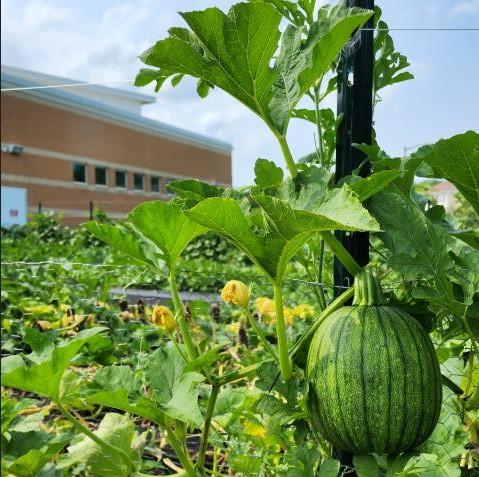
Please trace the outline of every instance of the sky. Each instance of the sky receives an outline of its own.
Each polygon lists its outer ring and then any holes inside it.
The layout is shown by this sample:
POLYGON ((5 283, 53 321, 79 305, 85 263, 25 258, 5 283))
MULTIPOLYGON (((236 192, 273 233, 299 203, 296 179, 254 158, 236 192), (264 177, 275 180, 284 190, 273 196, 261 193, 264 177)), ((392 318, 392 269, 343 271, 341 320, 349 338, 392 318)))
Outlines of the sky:
MULTIPOLYGON (((68 0, 1 0, 1 51, 3 64, 84 81, 115 81, 133 78, 142 65, 137 56, 156 41, 166 36, 168 27, 184 24, 176 12, 201 9, 214 5, 226 10, 235 2, 227 0, 84 0, 80 2, 68 0)), ((391 155, 401 155, 403 151, 469 130, 479 131, 479 31, 392 31, 396 48, 408 57, 415 80, 393 86, 382 92, 382 102, 376 106, 374 122, 380 146, 391 155)), ((233 182, 236 187, 252 182, 254 162, 259 156, 283 165, 280 150, 273 135, 254 114, 224 92, 215 89, 206 99, 197 98, 194 81, 185 80, 177 87, 166 86, 157 96, 156 104, 144 106, 143 112, 145 116, 231 143, 233 147, 233 182)), ((432 28, 479 28, 479 0, 384 0, 375 2, 383 9, 383 18, 391 28, 419 27, 432 28)), ((291 123, 288 137, 295 159, 314 151, 314 131, 305 122, 298 120, 291 123)), ((324 106, 335 107, 335 98, 331 97, 324 106)), ((148 87, 139 91, 154 94, 148 87)))

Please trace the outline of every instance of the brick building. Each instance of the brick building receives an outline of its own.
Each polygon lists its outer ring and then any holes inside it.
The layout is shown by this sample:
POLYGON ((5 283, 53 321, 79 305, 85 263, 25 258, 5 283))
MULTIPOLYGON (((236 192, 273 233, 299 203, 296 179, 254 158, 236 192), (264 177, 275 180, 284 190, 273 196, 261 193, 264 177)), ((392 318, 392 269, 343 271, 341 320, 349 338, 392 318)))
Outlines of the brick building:
MULTIPOLYGON (((26 189, 28 212, 51 211, 60 213, 67 224, 77 224, 88 219, 90 202, 113 217, 122 217, 137 204, 148 200, 168 198, 166 186, 169 181, 179 178, 197 178, 213 184, 231 185, 231 146, 220 141, 171 126, 142 116, 140 108, 155 101, 154 97, 133 91, 95 85, 80 87, 24 90, 2 93, 2 129, 1 180, 2 188, 26 189)), ((73 80, 2 66, 2 88, 21 88, 49 84, 74 84, 73 80)))

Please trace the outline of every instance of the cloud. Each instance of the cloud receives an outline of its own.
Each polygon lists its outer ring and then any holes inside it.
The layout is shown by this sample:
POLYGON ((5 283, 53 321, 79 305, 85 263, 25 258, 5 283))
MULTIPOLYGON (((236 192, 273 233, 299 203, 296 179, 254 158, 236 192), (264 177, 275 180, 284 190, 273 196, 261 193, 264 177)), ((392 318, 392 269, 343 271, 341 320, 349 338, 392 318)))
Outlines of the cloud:
POLYGON ((459 3, 458 3, 451 9, 450 16, 453 16, 461 14, 479 13, 479 0, 470 0, 466 1, 463 1, 459 3))

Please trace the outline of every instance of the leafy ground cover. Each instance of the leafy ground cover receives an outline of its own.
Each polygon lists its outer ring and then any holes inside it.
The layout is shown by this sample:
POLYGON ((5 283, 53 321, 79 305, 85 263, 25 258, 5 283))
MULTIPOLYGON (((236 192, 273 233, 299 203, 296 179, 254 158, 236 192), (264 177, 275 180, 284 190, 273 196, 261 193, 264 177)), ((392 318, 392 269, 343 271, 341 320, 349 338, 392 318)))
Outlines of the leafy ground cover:
MULTIPOLYGON (((262 118, 281 145, 288 176, 271 160, 257 159, 254 184, 241 190, 225 189, 194 180, 174 181, 169 187, 174 196, 169 202, 149 201, 133 209, 124 222, 111 222, 101 215, 78 230, 68 230, 50 218, 39 216, 23 228, 2 231, 2 474, 20 476, 78 476, 213 475, 334 477, 348 474, 353 466, 360 477, 424 476, 453 477, 477 475, 479 419, 478 356, 479 312, 479 133, 470 130, 422 148, 408 157, 390 158, 377 143, 357 146, 372 165, 372 175, 364 179, 358 170, 336 183, 333 172, 336 130, 342 119, 321 103, 335 89, 338 56, 356 30, 370 19, 382 30, 375 35, 375 106, 379 108, 381 88, 411 79, 407 59, 396 50, 378 8, 375 12, 340 7, 315 7, 315 1, 263 1, 237 4, 227 13, 214 8, 182 14, 188 28, 175 28, 140 57, 147 65, 136 78, 139 86, 154 82, 158 91, 167 79, 177 86, 185 74, 198 79, 198 94, 204 98, 212 87, 222 88, 262 118), (355 288, 332 285, 333 260, 337 260, 354 276, 365 273, 334 235, 370 232, 371 261, 366 271, 381 279, 386 301, 412 316, 430 337, 442 370, 443 396, 438 426, 424 443, 397 455, 362 454, 341 465, 330 443, 315 430, 310 379, 305 368, 309 343, 327 317, 351 301, 355 288), (424 186, 415 186, 415 177, 450 181, 458 189, 460 208, 451 215, 425 195, 424 186), (294 160, 286 138, 291 120, 312 121, 318 128, 310 156, 294 160), (160 305, 150 300, 129 304, 122 295, 112 296, 110 290, 116 286, 167 290, 171 299, 160 305), (180 291, 216 292, 218 303, 181 302, 180 291)), ((373 359, 367 372, 374 374, 373 359)))

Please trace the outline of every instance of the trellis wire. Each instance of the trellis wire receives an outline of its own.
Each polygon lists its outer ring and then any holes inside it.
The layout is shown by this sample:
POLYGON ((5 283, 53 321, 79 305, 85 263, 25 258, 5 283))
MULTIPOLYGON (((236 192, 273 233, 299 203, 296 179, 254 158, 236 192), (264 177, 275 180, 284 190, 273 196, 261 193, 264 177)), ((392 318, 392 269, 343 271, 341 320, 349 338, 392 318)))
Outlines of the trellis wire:
MULTIPOLYGON (((137 265, 125 265, 98 263, 75 262, 48 260, 42 261, 23 261, 1 262, 1 266, 22 266, 31 267, 50 266, 61 267, 65 270, 75 267, 85 267, 111 269, 110 274, 115 269, 130 269, 140 270, 144 268, 137 265)), ((350 287, 345 286, 335 285, 331 283, 311 281, 295 278, 285 277, 283 281, 319 287, 321 288, 340 289, 346 290, 350 287)), ((234 277, 228 272, 222 272, 214 271, 215 274, 229 279, 241 276, 246 276, 252 281, 261 281, 265 283, 269 283, 269 279, 264 275, 250 274, 252 273, 237 271, 234 277)), ((386 290, 391 290, 402 284, 409 283, 416 283, 420 281, 419 279, 404 279, 402 280, 382 283, 382 288, 386 290)), ((177 271, 180 273, 189 273, 202 276, 206 279, 212 280, 216 278, 210 275, 212 274, 178 267, 177 271)), ((10 277, 2 275, 2 278, 8 278, 13 279, 16 277, 10 277)), ((28 270, 28 268, 18 268, 23 271, 28 270)))
MULTIPOLYGON (((123 83, 134 83, 135 79, 126 79, 102 81, 81 82, 61 84, 43 85, 23 87, 2 88, 0 92, 5 93, 23 91, 49 89, 62 89, 103 85, 109 85, 123 83)), ((372 31, 379 32, 386 31, 384 32, 394 31, 417 32, 478 32, 479 28, 443 27, 393 27, 391 28, 362 28, 357 31, 372 31)))

